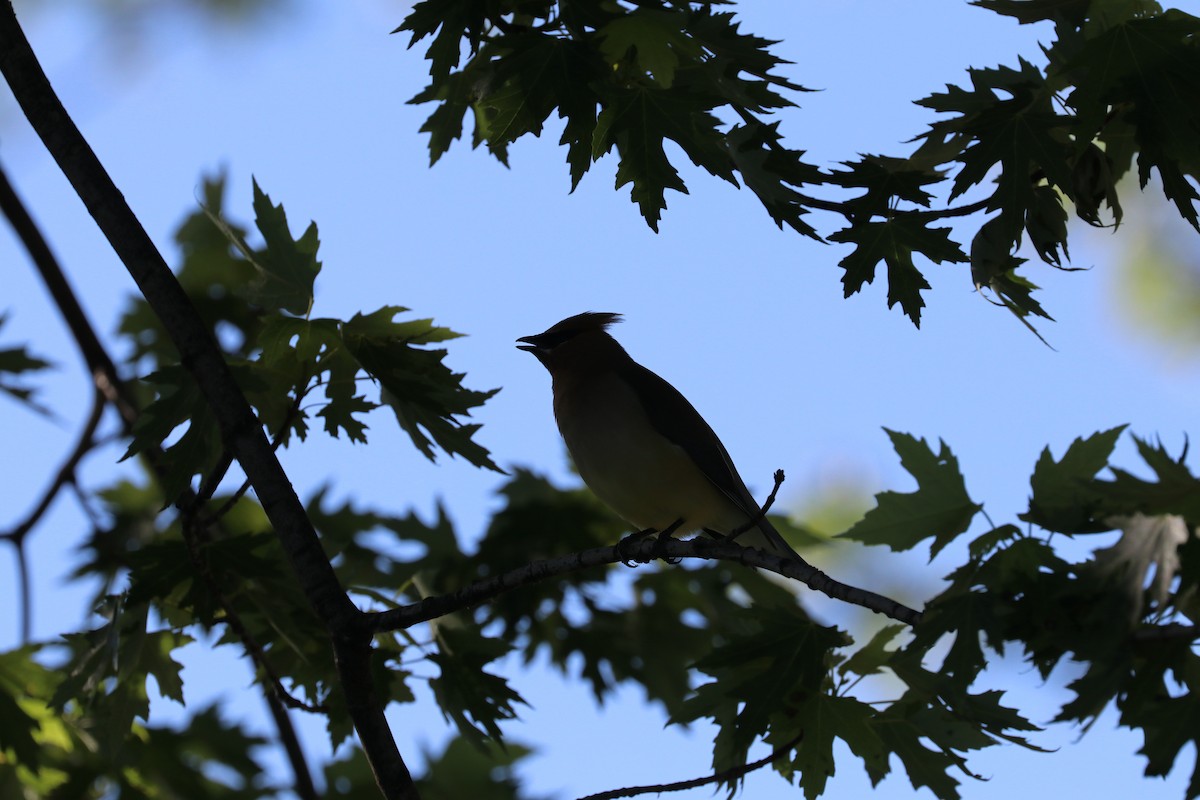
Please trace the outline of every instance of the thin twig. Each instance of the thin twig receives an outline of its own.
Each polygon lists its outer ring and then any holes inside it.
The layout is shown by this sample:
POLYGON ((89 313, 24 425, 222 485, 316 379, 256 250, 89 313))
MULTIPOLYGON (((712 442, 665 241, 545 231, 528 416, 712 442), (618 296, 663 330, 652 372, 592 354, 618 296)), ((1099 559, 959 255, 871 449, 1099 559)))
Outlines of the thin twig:
POLYGON ((778 747, 769 755, 756 761, 728 769, 705 777, 664 784, 622 788, 589 795, 579 800, 615 800, 619 798, 632 797, 643 794, 682 791, 710 784, 731 783, 754 771, 770 764, 782 757, 803 739, 804 731, 778 747))
MULTIPOLYGON (((306 758, 293 725, 283 705, 282 697, 275 692, 267 690, 263 692, 265 701, 279 731, 285 751, 291 762, 305 764, 306 758)), ((294 770, 295 782, 293 787, 300 800, 317 800, 321 797, 314 785, 308 768, 301 770, 294 770)))
POLYGON ((290 708, 316 713, 324 713, 328 709, 322 704, 309 704, 290 694, 284 686, 281 678, 271 665, 263 648, 244 623, 231 602, 227 598, 203 554, 198 529, 202 527, 194 518, 185 517, 182 522, 183 537, 194 569, 224 613, 224 621, 241 641, 247 653, 270 685, 272 691, 290 708))
MULTIPOLYGON (((966 205, 935 210, 924 210, 918 209, 907 212, 928 219, 937 219, 967 216, 986 209, 991 201, 990 197, 966 205)), ((796 192, 797 197, 801 203, 811 208, 837 213, 845 217, 852 224, 855 220, 855 215, 844 202, 825 200, 796 192)), ((739 106, 732 107, 747 124, 760 125, 765 124, 746 108, 739 106)), ((767 144, 769 149, 778 152, 788 152, 786 148, 774 140, 767 144)))
POLYGON ((952 217, 967 216, 987 209, 991 199, 990 197, 963 206, 934 210, 917 210, 909 212, 920 216, 927 219, 938 219, 952 217))
POLYGON ((70 331, 96 386, 116 408, 128 426, 138 417, 137 407, 119 375, 113 362, 95 332, 48 243, 9 181, 4 170, 0 166, 0 209, 21 241, 70 331))
POLYGON ((426 598, 411 604, 368 615, 370 625, 375 632, 399 630, 486 602, 511 590, 585 568, 622 562, 626 558, 700 558, 735 562, 773 572, 799 581, 831 598, 858 605, 909 625, 916 625, 921 620, 921 613, 885 596, 836 581, 803 560, 745 547, 733 542, 694 538, 689 540, 644 540, 597 548, 529 563, 504 573, 468 585, 451 593, 426 598))
POLYGON ((13 545, 17 564, 18 580, 18 589, 21 607, 20 632, 21 641, 23 645, 29 644, 32 634, 32 594, 31 581, 27 553, 23 541, 14 541, 13 545))
POLYGON ((77 468, 80 462, 95 447, 95 433, 102 418, 105 407, 105 398, 96 390, 88 418, 73 447, 63 462, 37 504, 22 522, 0 535, 0 539, 7 539, 19 545, 42 518, 63 488, 74 482, 77 468))
POLYGON ((0 540, 11 541, 16 552, 18 572, 21 613, 21 642, 28 644, 32 635, 32 595, 25 541, 27 536, 40 522, 64 487, 75 484, 76 471, 80 462, 95 446, 95 433, 103 416, 105 400, 98 390, 94 392, 91 412, 75 444, 36 505, 23 521, 10 530, 0 534, 0 540))
POLYGON ((734 541, 741 535, 752 528, 756 527, 766 517, 767 513, 775 501, 778 491, 785 479, 785 475, 783 469, 777 469, 773 474, 774 486, 766 501, 755 516, 746 523, 732 531, 723 538, 727 541, 734 541))

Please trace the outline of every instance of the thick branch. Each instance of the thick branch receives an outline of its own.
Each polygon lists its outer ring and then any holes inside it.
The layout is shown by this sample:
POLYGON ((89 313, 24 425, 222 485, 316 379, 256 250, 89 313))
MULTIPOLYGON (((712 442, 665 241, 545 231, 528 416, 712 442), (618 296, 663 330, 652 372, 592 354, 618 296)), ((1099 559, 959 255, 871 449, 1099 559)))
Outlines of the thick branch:
MULTIPOLYGON (((135 401, 93 328, 58 262, 36 224, 4 174, 0 169, 0 208, 22 241, 69 328, 93 379, 95 398, 92 413, 77 444, 41 501, 25 521, 3 536, 16 542, 22 602, 22 639, 27 642, 30 637, 32 599, 29 587, 27 558, 23 546, 24 537, 36 526, 62 486, 76 486, 74 475, 79 461, 92 448, 95 433, 107 401, 117 407, 126 436, 130 433, 140 413, 135 401)), ((281 741, 293 768, 297 795, 306 800, 316 797, 310 771, 292 724, 282 704, 314 710, 287 694, 276 674, 270 668, 260 647, 247 635, 241 638, 248 654, 273 681, 274 687, 265 687, 267 701, 277 725, 281 741)), ((152 473, 161 479, 162 450, 156 445, 143 454, 152 473)), ((215 595, 229 619, 240 619, 222 594, 215 595)), ((188 489, 180 505, 193 510, 201 505, 188 489)))
POLYGON ((179 351, 182 364, 189 370, 213 411, 223 437, 250 478, 265 511, 281 539, 309 599, 323 620, 335 627, 352 626, 356 610, 341 587, 291 484, 275 457, 256 417, 234 380, 216 342, 164 260, 104 168, 58 100, 18 24, 10 2, 0 6, 0 69, 30 122, 142 292, 179 351))
POLYGON ((418 602, 372 615, 372 626, 376 632, 398 630, 480 604, 518 587, 535 583, 588 567, 622 562, 627 559, 648 561, 654 558, 675 559, 689 557, 731 561, 773 572, 800 581, 830 597, 863 607, 909 625, 920 622, 921 613, 887 597, 836 581, 809 564, 729 542, 696 538, 684 541, 648 539, 637 541, 626 540, 624 545, 599 547, 555 558, 532 562, 514 570, 471 584, 453 593, 426 598, 418 602))
MULTIPOLYGON (((288 557, 302 589, 333 638, 341 675, 352 674, 367 681, 366 687, 342 686, 353 701, 361 691, 370 692, 369 647, 359 647, 362 615, 346 595, 293 488, 246 399, 237 386, 213 336, 200 319, 169 267, 53 91, 8 2, 0 5, 0 70, 27 118, 129 272, 175 344, 181 358, 213 412, 225 444, 241 464, 288 557)), ((351 701, 352 718, 385 798, 416 798, 416 790, 383 718, 383 708, 367 709, 351 701)))
POLYGON ((1200 639, 1200 625, 1187 625, 1179 623, 1169 623, 1162 625, 1154 625, 1137 629, 1132 633, 1132 637, 1135 642, 1171 641, 1185 640, 1189 641, 1200 639))

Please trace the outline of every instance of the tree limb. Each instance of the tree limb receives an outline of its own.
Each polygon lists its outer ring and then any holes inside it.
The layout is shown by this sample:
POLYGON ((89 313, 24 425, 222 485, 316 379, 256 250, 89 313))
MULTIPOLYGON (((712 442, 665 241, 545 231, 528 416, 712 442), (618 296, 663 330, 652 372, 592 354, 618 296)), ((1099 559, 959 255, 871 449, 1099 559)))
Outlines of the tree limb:
POLYGON ((127 426, 131 425, 138 415, 138 409, 107 352, 95 332, 57 260, 37 225, 10 183, 4 170, 0 166, 0 209, 25 248, 59 312, 63 318, 97 387, 116 408, 127 426))
POLYGON ((6 540, 12 543, 17 553, 20 601, 21 605, 21 642, 28 643, 32 635, 32 596, 29 577, 27 556, 24 546, 26 537, 42 519, 64 487, 74 483, 79 462, 96 446, 95 434, 103 415, 106 403, 100 391, 96 389, 88 419, 75 444, 37 504, 23 521, 10 530, 0 534, 0 540, 6 540))
POLYGON ((0 5, 0 69, 23 112, 125 266, 178 349, 182 365, 189 371, 213 412, 225 444, 239 461, 282 545, 302 589, 331 636, 343 687, 349 699, 352 719, 383 795, 390 800, 409 800, 419 796, 385 720, 382 706, 361 701, 375 699, 369 672, 370 639, 361 614, 344 591, 295 492, 244 395, 237 386, 217 344, 167 264, 55 94, 19 24, 10 1, 0 5), (347 686, 347 677, 367 680, 367 686, 347 686))
POLYGON ((921 613, 887 597, 834 580, 808 563, 745 547, 733 542, 694 538, 687 541, 647 539, 591 549, 554 558, 537 561, 464 587, 452 593, 425 598, 418 602, 370 615, 370 623, 375 632, 399 630, 486 602, 508 591, 592 566, 620 563, 625 557, 648 561, 654 558, 683 558, 688 557, 730 561, 765 570, 800 581, 831 598, 858 605, 909 625, 916 625, 921 620, 921 613))
MULTIPOLYGON (((0 209, 13 226, 68 326, 93 379, 95 396, 92 413, 75 449, 38 505, 22 524, 0 537, 11 539, 16 544, 22 601, 22 640, 30 639, 32 597, 29 586, 27 557, 23 548, 24 538, 41 519, 57 492, 64 486, 78 486, 74 479, 77 464, 94 445, 95 432, 107 402, 117 408, 125 435, 129 435, 140 414, 135 400, 95 332, 56 258, 41 232, 0 168, 0 209)), ((206 582, 222 608, 235 631, 242 639, 243 646, 262 672, 275 683, 273 687, 264 686, 267 702, 275 719, 282 743, 293 769, 297 794, 304 800, 315 799, 316 795, 309 768, 290 719, 285 713, 276 713, 284 704, 316 711, 288 694, 266 660, 261 648, 240 623, 240 618, 211 580, 206 582)), ((162 448, 155 446, 143 453, 151 474, 161 479, 162 448)), ((199 506, 198 498, 188 488, 180 504, 186 519, 188 510, 199 506)), ((194 542, 188 540, 190 553, 194 542)))

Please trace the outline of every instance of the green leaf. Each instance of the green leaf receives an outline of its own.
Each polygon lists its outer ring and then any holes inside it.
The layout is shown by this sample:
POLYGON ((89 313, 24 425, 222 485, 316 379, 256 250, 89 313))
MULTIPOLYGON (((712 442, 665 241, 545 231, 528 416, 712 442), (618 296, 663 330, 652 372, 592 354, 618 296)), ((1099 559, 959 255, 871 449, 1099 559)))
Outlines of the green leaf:
POLYGON ((710 5, 692 10, 686 28, 709 56, 703 60, 703 69, 694 70, 693 83, 706 87, 733 108, 743 107, 757 113, 773 109, 791 107, 796 105, 777 92, 776 88, 805 93, 809 90, 774 73, 776 67, 789 63, 770 52, 770 48, 778 42, 742 32, 733 12, 714 13, 710 5))
POLYGON ((392 408, 401 426, 424 455, 432 461, 434 444, 449 454, 458 454, 474 465, 504 473, 491 459, 487 450, 472 439, 480 426, 462 423, 459 419, 494 395, 499 389, 480 392, 462 387, 463 374, 451 372, 443 362, 447 351, 420 349, 420 345, 444 341, 460 335, 446 328, 434 327, 429 319, 395 322, 395 315, 407 309, 386 306, 368 315, 357 314, 340 327, 341 339, 350 355, 381 387, 381 401, 392 408))
MULTIPOLYGON (((52 363, 31 354, 25 346, 0 349, 0 391, 25 404, 28 408, 44 415, 50 415, 51 411, 34 400, 36 389, 12 380, 10 376, 23 376, 27 373, 45 370, 52 367, 52 363)), ((0 328, 7 322, 7 314, 0 314, 0 328)))
POLYGON ((314 282, 322 266, 316 258, 319 242, 316 224, 311 222, 299 239, 292 239, 282 204, 274 205, 254 180, 253 185, 256 225, 264 238, 265 246, 252 261, 260 274, 250 288, 248 300, 265 308, 280 308, 297 315, 307 315, 312 307, 314 282))
POLYGON ((1032 493, 1028 511, 1020 515, 1021 519, 1051 531, 1066 533, 1083 533, 1110 530, 1109 526, 1096 518, 1104 500, 1094 483, 1096 474, 1106 467, 1118 439, 1127 426, 1122 425, 1084 438, 1075 439, 1059 461, 1055 461, 1048 447, 1043 449, 1030 480, 1032 493))
POLYGON ((1186 445, 1179 457, 1172 457, 1161 443, 1153 444, 1135 435, 1134 440, 1141 458, 1153 470, 1157 481, 1148 481, 1119 468, 1112 467, 1113 481, 1096 481, 1095 486, 1099 496, 1105 503, 1107 509, 1114 513, 1140 512, 1150 515, 1175 514, 1185 517, 1193 526, 1200 522, 1200 479, 1194 476, 1186 465, 1187 451, 1186 445))
POLYGON ((657 84, 666 89, 671 88, 682 57, 689 61, 696 59, 701 53, 700 47, 686 35, 686 16, 681 12, 639 8, 610 22, 597 30, 600 51, 615 68, 629 56, 635 61, 638 69, 650 75, 657 84))
POLYGON ((292 240, 283 205, 274 205, 254 180, 253 187, 256 224, 264 240, 264 248, 255 251, 248 245, 240 231, 224 220, 217 211, 204 207, 205 213, 254 271, 254 277, 237 289, 247 301, 270 311, 281 309, 297 315, 308 315, 313 303, 313 285, 322 265, 316 259, 319 242, 316 224, 311 222, 300 239, 292 240))
POLYGON ((842 187, 853 189, 860 188, 864 190, 862 194, 846 202, 845 207, 864 219, 874 216, 887 216, 897 201, 904 201, 928 208, 933 196, 922 187, 942 180, 943 176, 935 171, 916 165, 909 160, 877 155, 862 155, 858 161, 843 163, 850 169, 842 171, 833 171, 830 182, 842 187))
POLYGON ((503 679, 484 670, 484 665, 510 652, 511 645, 497 639, 483 637, 474 631, 443 625, 437 626, 438 651, 429 655, 429 659, 441 669, 440 675, 429 682, 445 719, 454 721, 460 734, 470 742, 481 747, 489 740, 500 742, 503 737, 498 723, 516 718, 515 704, 526 702, 503 679))
POLYGON ((165 503, 173 503, 189 485, 194 475, 207 475, 219 461, 223 448, 218 427, 209 406, 191 375, 181 366, 170 366, 146 376, 143 380, 154 387, 158 397, 143 409, 133 427, 131 440, 123 460, 162 446, 164 451, 159 463, 158 477, 165 503), (175 430, 186 425, 186 430, 170 444, 165 444, 175 430))
POLYGON ((886 429, 902 465, 918 482, 918 491, 906 494, 888 490, 876 495, 877 506, 849 530, 839 535, 867 544, 887 545, 896 551, 910 549, 926 538, 933 538, 929 552, 931 559, 947 544, 967 529, 972 519, 983 506, 973 502, 967 494, 957 460, 945 443, 941 443, 939 452, 935 454, 924 440, 886 429))
POLYGON ((1048 20, 1053 21, 1061 27, 1068 25, 1074 27, 1082 24, 1092 6, 1104 7, 1104 3, 1094 3, 1090 0, 972 0, 972 4, 1016 19, 1022 24, 1030 24, 1048 20))
POLYGON ((33 735, 40 727, 37 721, 24 710, 17 699, 26 696, 24 690, 14 695, 10 683, 10 678, 5 673, 4 664, 0 663, 0 756, 10 752, 17 762, 31 770, 37 770, 40 760, 41 748, 33 735))
POLYGON ((1200 48, 1195 45, 1200 29, 1200 18, 1172 9, 1166 12, 1138 19, 1130 15, 1090 38, 1065 63, 1062 70, 1078 84, 1070 102, 1080 113, 1079 127, 1089 135, 1107 126, 1109 113, 1131 124, 1139 151, 1137 159, 1140 184, 1145 188, 1152 170, 1158 171, 1166 195, 1193 227, 1200 228, 1196 202, 1200 197, 1192 183, 1200 172, 1200 142, 1196 139, 1200 124, 1200 107, 1189 99, 1200 96, 1200 48))
POLYGON ((721 140, 716 131, 718 120, 710 113, 711 101, 679 90, 668 90, 649 87, 635 87, 618 91, 606 98, 607 104, 598 116, 593 141, 593 158, 598 159, 615 147, 619 158, 615 189, 632 183, 631 197, 638 205, 649 226, 657 232, 662 210, 666 208, 665 190, 670 189, 686 194, 687 188, 666 155, 663 145, 665 139, 671 139, 681 146, 696 163, 705 166, 724 161, 720 168, 726 177, 731 176, 727 156, 721 148, 721 140))
POLYGON ((843 278, 844 296, 848 297, 861 290, 864 284, 873 282, 877 265, 881 260, 886 264, 888 277, 888 308, 900 303, 903 312, 919 326, 921 309, 925 304, 919 292, 931 288, 913 262, 914 252, 936 262, 963 262, 968 259, 957 243, 950 239, 951 228, 927 228, 922 217, 916 213, 898 213, 890 220, 855 224, 828 237, 831 241, 854 244, 856 249, 838 263, 845 271, 843 278))
POLYGON ((833 650, 846 645, 849 640, 842 631, 814 623, 795 607, 753 608, 741 614, 746 623, 743 630, 732 634, 728 642, 698 661, 695 667, 715 679, 701 686, 671 719, 672 723, 684 723, 703 717, 711 717, 723 727, 714 754, 714 767, 719 771, 745 762, 748 749, 756 738, 765 735, 777 715, 783 715, 792 727, 797 715, 811 696, 822 691, 826 682, 833 650))
POLYGON ((394 32, 407 31, 412 33, 409 48, 417 42, 437 32, 426 54, 430 62, 430 74, 435 78, 445 77, 459 63, 461 48, 460 40, 466 36, 474 50, 477 45, 484 23, 485 5, 477 0, 423 0, 414 5, 411 12, 394 32))
POLYGON ((806 184, 823 182, 823 177, 818 168, 802 161, 803 151, 788 150, 780 144, 781 138, 777 122, 767 125, 759 123, 734 126, 727 135, 729 151, 745 185, 758 197, 778 227, 782 228, 785 223, 796 232, 809 237, 819 239, 815 229, 800 218, 807 212, 806 198, 795 190, 806 184))
POLYGON ((843 740, 853 753, 862 760, 872 784, 876 785, 889 770, 888 760, 889 752, 876 723, 876 712, 871 706, 854 698, 817 693, 801 708, 804 736, 796 746, 795 757, 789 766, 800 774, 800 781, 806 800, 814 800, 825 792, 828 779, 834 776, 836 765, 833 745, 837 739, 843 740))
MULTIPOLYGON (((415 780, 422 800, 459 800, 463 798, 487 798, 491 800, 533 800, 523 789, 515 766, 536 752, 522 745, 508 743, 502 747, 490 743, 473 748, 465 738, 451 739, 440 754, 425 751, 426 773, 415 780)), ((374 785, 369 766, 362 758, 365 783, 374 785)), ((364 780, 356 780, 357 785, 364 785, 364 780)))
POLYGON ((889 659, 893 651, 888 651, 887 647, 905 628, 904 624, 884 625, 874 634, 869 642, 854 653, 838 667, 838 672, 844 677, 851 673, 861 676, 878 674, 889 659))

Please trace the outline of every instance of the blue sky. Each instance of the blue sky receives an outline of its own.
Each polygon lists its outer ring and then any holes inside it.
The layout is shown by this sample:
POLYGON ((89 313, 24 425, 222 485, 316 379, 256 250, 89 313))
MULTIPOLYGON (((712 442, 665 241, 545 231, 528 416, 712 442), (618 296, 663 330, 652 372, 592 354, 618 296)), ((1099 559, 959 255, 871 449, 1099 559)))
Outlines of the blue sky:
MULTIPOLYGON (((547 375, 512 342, 580 310, 620 311, 628 320, 614 331, 631 353, 687 394, 721 435, 751 487, 763 493, 775 468, 788 471, 781 502, 797 509, 847 480, 869 489, 910 489, 880 426, 947 441, 959 458, 971 493, 999 523, 1025 508, 1031 467, 1045 444, 1059 454, 1073 438, 1124 423, 1177 449, 1194 423, 1197 375, 1124 326, 1111 264, 1122 255, 1121 237, 1082 229, 1071 250, 1084 273, 1030 272, 1056 322, 1041 325, 1052 351, 972 290, 965 266, 931 266, 922 330, 885 305, 883 280, 844 301, 836 263, 847 251, 778 231, 750 194, 685 168, 690 195, 671 194, 659 235, 645 227, 625 191, 613 192, 613 159, 598 162, 573 195, 556 131, 511 148, 511 171, 460 143, 432 170, 419 126, 432 108, 404 105, 424 85, 425 64, 404 38, 388 34, 406 15, 405 3, 306 4, 255 31, 199 27, 189 18, 164 15, 128 43, 71 4, 26 13, 27 30, 65 104, 170 262, 174 227, 195 205, 202 173, 227 170, 229 215, 250 220, 250 176, 287 209, 296 231, 313 218, 320 226, 323 262, 314 315, 343 317, 395 303, 470 335, 451 344, 450 364, 475 388, 504 387, 479 413, 482 441, 500 464, 532 467, 565 483, 571 480, 551 415, 547 375)), ((1040 59, 1037 37, 1050 35, 959 2, 904 4, 861 0, 841 3, 757 3, 739 10, 747 30, 783 41, 787 77, 814 89, 783 121, 788 143, 825 167, 863 152, 899 154, 933 117, 910 102, 965 78, 964 67, 1040 59)), ((706 771, 712 732, 664 730, 662 714, 631 688, 600 710, 585 690, 542 668, 511 663, 507 674, 532 706, 509 735, 540 748, 523 772, 534 791, 566 798, 623 785, 688 778, 706 771)), ((366 448, 318 438, 281 456, 302 497, 321 486, 386 511, 430 513, 440 498, 467 542, 477 536, 497 501, 498 477, 449 458, 429 465, 380 412, 366 448)), ((62 420, 44 422, 0 400, 0 430, 15 455, 0 462, 0 484, 10 488, 3 514, 21 515, 51 475, 86 409, 86 378, 27 261, 6 228, 0 234, 4 310, 13 314, 0 343, 24 341, 62 366, 45 380, 45 398, 62 420)), ((1079 796, 1182 798, 1192 754, 1168 781, 1142 779, 1139 736, 1118 731, 1110 713, 1083 738, 1076 729, 1053 729, 1035 740, 1059 752, 1045 755, 998 747, 970 762, 991 781, 964 785, 967 798, 1079 796)), ((5 93, 0 101, 0 158, 59 254, 97 327, 108 339, 132 283, 5 93)), ((70 502, 61 501, 33 539, 36 637, 45 640, 81 625, 83 592, 65 584, 84 525, 70 502)), ((190 650, 184 686, 189 705, 224 695, 257 727, 266 724, 245 663, 198 646, 190 650)), ((921 603, 955 562, 953 551, 935 561, 869 550, 845 571, 921 603)), ((1046 684, 1012 658, 987 675, 1036 721, 1047 721, 1064 698, 1067 669, 1046 684)), ((396 737, 410 762, 450 734, 435 708, 426 702, 393 713, 396 737)), ((825 797, 860 798, 868 787, 856 761, 845 758, 825 797)), ((746 798, 796 798, 798 791, 769 773, 750 778, 746 798)), ((84 481, 103 482, 119 452, 111 448, 87 462, 84 481)), ((928 798, 895 773, 875 795, 882 798, 928 798)), ((0 556, 0 604, 12 609, 12 560, 0 556)), ((326 749, 320 724, 302 720, 307 748, 319 759, 326 749)), ((0 648, 16 643, 15 614, 0 614, 0 648)), ((156 703, 156 719, 178 718, 177 708, 156 703)), ((836 220, 813 215, 814 224, 829 233, 836 220)), ((1157 203, 1130 213, 1172 214, 1157 203)))

